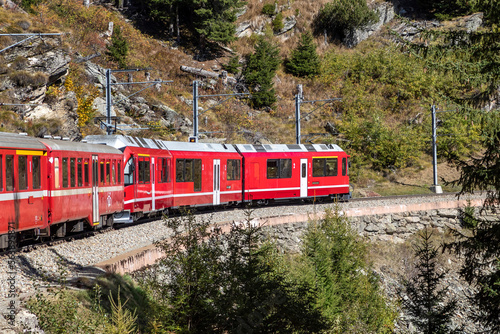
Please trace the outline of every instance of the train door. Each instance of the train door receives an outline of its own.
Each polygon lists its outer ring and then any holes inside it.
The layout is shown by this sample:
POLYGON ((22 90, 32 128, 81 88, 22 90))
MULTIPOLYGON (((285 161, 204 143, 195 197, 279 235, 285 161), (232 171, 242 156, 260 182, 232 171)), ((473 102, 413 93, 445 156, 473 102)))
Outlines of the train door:
POLYGON ((156 209, 155 196, 155 169, 155 161, 154 157, 151 157, 151 185, 152 203, 152 211, 155 211, 156 209))
POLYGON ((301 169, 300 167, 301 172, 300 187, 300 197, 307 197, 308 193, 307 188, 307 162, 308 164, 307 159, 301 159, 300 161, 301 169))
POLYGON ((92 210, 93 224, 99 222, 99 188, 98 186, 99 182, 98 169, 99 171, 98 156, 94 155, 92 157, 92 210))
POLYGON ((213 164, 213 204, 215 205, 219 205, 220 203, 220 159, 214 159, 213 164))

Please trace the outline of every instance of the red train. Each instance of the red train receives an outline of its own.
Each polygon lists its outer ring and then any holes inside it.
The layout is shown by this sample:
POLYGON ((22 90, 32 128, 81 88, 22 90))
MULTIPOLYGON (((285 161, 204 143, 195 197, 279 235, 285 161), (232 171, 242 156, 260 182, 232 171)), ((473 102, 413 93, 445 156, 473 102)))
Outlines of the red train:
POLYGON ((109 136, 88 136, 84 142, 79 143, 60 140, 31 138, 26 136, 0 133, 0 249, 8 247, 9 231, 16 231, 18 239, 63 236, 68 232, 77 232, 87 228, 96 228, 134 221, 146 215, 151 216, 182 207, 213 206, 246 203, 266 204, 270 201, 298 198, 335 198, 346 200, 350 198, 348 168, 348 156, 338 145, 237 145, 173 142, 117 135, 109 136))

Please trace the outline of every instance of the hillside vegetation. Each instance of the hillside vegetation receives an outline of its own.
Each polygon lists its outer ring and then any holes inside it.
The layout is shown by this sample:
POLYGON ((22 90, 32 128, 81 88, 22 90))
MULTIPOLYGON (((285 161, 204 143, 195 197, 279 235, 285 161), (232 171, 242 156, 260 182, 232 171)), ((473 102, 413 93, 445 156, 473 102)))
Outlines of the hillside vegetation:
MULTIPOLYGON (((461 99, 481 92, 489 80, 470 68, 464 73, 450 68, 459 55, 450 52, 439 58, 427 58, 417 46, 427 42, 425 30, 420 30, 411 41, 394 32, 402 26, 419 27, 431 21, 438 32, 453 29, 460 31, 462 22, 454 17, 486 9, 481 30, 497 29, 488 20, 492 15, 486 1, 451 4, 421 0, 407 5, 416 5, 417 10, 395 18, 355 48, 346 48, 342 42, 348 31, 373 23, 377 16, 372 9, 378 2, 367 5, 364 0, 350 2, 304 1, 248 2, 241 17, 241 3, 237 1, 203 2, 151 0, 139 3, 127 1, 128 7, 117 10, 124 3, 95 3, 86 8, 81 1, 61 0, 23 0, 20 4, 29 14, 0 8, 1 33, 40 32, 63 32, 60 45, 71 57, 69 72, 60 82, 52 83, 42 76, 22 75, 22 57, 1 67, 0 74, 15 83, 0 90, 0 99, 5 103, 21 103, 13 92, 17 85, 35 88, 45 86, 47 90, 42 103, 65 100, 69 93, 76 97, 75 114, 72 118, 81 135, 103 132, 92 121, 96 113, 93 101, 105 93, 86 74, 83 58, 106 68, 147 68, 151 79, 174 80, 159 90, 147 89, 139 94, 150 104, 162 103, 181 115, 191 118, 192 80, 204 81, 200 94, 224 94, 243 91, 252 93, 252 99, 232 99, 206 112, 200 120, 200 130, 206 140, 216 139, 232 143, 295 143, 295 96, 298 84, 303 85, 304 101, 342 98, 334 103, 302 103, 302 141, 337 143, 352 155, 351 179, 362 187, 389 180, 401 182, 402 178, 430 167, 431 103, 443 110, 459 110, 464 105, 461 99), (181 71, 181 65, 212 70, 226 69, 241 82, 236 87, 204 79, 181 71), (319 66, 302 70, 296 53, 300 50, 314 52, 319 66), (250 22, 251 30, 261 32, 237 39, 234 34, 234 23, 250 22), (258 50, 266 44, 275 49, 277 56, 271 58, 277 65, 265 64, 265 58, 252 57, 260 52, 268 54, 269 50, 258 50), (297 21, 293 29, 282 35, 283 23, 290 19, 297 21), (250 75, 248 64, 255 58, 257 68, 265 71, 250 75), (108 32, 110 22, 114 23, 113 33, 108 32)), ((453 156, 463 156, 482 149, 478 142, 480 121, 457 112, 439 114, 438 155, 443 159, 453 156)), ((0 116, 4 131, 24 131, 36 135, 40 127, 48 128, 51 135, 63 131, 53 118, 22 121, 23 108, 2 106, 0 116)), ((141 126, 150 128, 131 134, 173 140, 186 140, 189 134, 162 127, 159 114, 147 119, 131 111, 125 115, 141 126)), ((204 110, 215 104, 214 98, 199 100, 204 110)), ((433 180, 416 181, 421 193, 433 180)), ((140 88, 126 87, 119 92, 127 96, 140 88)), ((4 47, 14 43, 12 38, 2 37, 0 45, 4 47)), ((118 80, 127 81, 126 73, 115 73, 118 80)), ((142 81, 141 73, 134 74, 134 81, 142 81)), ((490 105, 495 107, 495 96, 489 96, 490 105)))

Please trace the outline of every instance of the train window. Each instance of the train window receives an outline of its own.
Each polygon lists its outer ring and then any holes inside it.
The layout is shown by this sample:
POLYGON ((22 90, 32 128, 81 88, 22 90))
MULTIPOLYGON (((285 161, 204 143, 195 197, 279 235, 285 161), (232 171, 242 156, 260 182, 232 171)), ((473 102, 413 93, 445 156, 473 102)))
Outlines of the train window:
POLYGON ((186 181, 184 179, 184 159, 176 159, 176 182, 182 182, 186 181))
POLYGON ((103 185, 105 184, 105 161, 103 158, 100 162, 100 184, 103 185))
POLYGON ((338 174, 338 160, 335 156, 334 158, 313 158, 313 176, 316 177, 333 176, 337 176, 338 174))
POLYGON ((194 182, 194 191, 201 191, 202 173, 202 163, 201 159, 176 159, 176 182, 194 182))
POLYGON ((347 160, 344 156, 344 158, 342 158, 342 176, 346 176, 347 170, 347 160))
POLYGON ((291 178, 292 172, 292 163, 291 159, 268 159, 267 162, 267 179, 282 178, 291 178))
POLYGON ((121 184, 121 161, 118 161, 117 170, 117 176, 118 184, 121 184))
POLYGON ((134 174, 135 166, 133 157, 130 157, 126 164, 125 163, 124 172, 124 185, 126 186, 134 184, 134 174))
POLYGON ((336 158, 328 158, 326 159, 325 170, 325 176, 337 176, 338 174, 338 159, 336 158))
POLYGON ((169 182, 168 167, 169 162, 167 158, 160 158, 158 159, 159 167, 159 172, 160 170, 159 177, 159 181, 157 181, 161 183, 165 183, 169 182))
POLYGON ((76 159, 74 158, 70 158, 70 179, 71 187, 75 187, 76 185, 76 179, 75 175, 76 167, 76 159))
POLYGON ((40 157, 38 156, 32 156, 33 171, 32 172, 32 185, 33 189, 40 189, 41 187, 41 172, 40 157))
POLYGON ((60 188, 60 179, 59 162, 59 158, 55 158, 54 163, 54 185, 56 189, 60 188))
POLYGON ((62 178, 63 176, 62 184, 63 188, 67 188, 68 186, 68 158, 63 158, 62 161, 62 178))
POLYGON ((5 175, 6 181, 6 191, 13 191, 14 189, 14 165, 13 167, 14 156, 12 155, 7 155, 6 158, 6 171, 5 175))
POLYGON ((19 190, 24 190, 28 189, 28 179, 27 156, 18 156, 18 166, 19 190))
POLYGON ((240 160, 234 159, 228 159, 227 162, 227 180, 240 180, 240 167, 241 163, 240 160))
POLYGON ((291 159, 280 159, 280 178, 291 178, 292 174, 292 163, 291 159))
POLYGON ((116 160, 114 159, 113 158, 111 167, 112 171, 112 184, 116 184, 116 170, 115 166, 116 164, 116 160))
POLYGON ((3 161, 3 157, 4 156, 0 155, 0 192, 3 191, 3 163, 2 165, 3 161))
POLYGON ((83 183, 82 176, 82 160, 80 157, 77 162, 77 171, 78 187, 82 187, 83 183))
POLYGON ((194 191, 201 191, 202 173, 202 166, 201 159, 195 159, 194 162, 193 176, 194 186, 194 191))
POLYGON ((150 158, 139 158, 138 165, 138 182, 141 183, 149 183, 150 181, 150 158))
POLYGON ((313 161, 313 177, 320 177, 324 176, 324 160, 326 159, 318 159, 314 158, 313 161))
POLYGON ((89 159, 85 159, 84 162, 84 182, 85 186, 87 186, 89 185, 89 181, 90 169, 89 159))
POLYGON ((279 160, 275 159, 271 159, 267 160, 267 178, 269 179, 278 178, 279 164, 279 160))
POLYGON ((110 161, 109 158, 106 162, 106 184, 110 184, 110 178, 111 170, 110 161))

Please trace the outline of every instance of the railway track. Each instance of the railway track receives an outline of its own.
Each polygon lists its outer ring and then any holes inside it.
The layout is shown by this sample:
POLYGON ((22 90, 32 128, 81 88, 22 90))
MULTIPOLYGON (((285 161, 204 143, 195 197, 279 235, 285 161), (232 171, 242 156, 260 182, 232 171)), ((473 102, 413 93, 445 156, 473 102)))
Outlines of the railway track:
MULTIPOLYGON (((35 250, 60 244, 95 236, 104 233, 154 221, 162 219, 158 216, 143 218, 131 224, 115 225, 115 228, 108 227, 103 229, 82 232, 69 235, 61 238, 45 240, 32 240, 26 241, 21 244, 14 250, 8 250, 0 252, 0 258, 3 258, 13 253, 26 253, 35 250)), ((363 203, 384 202, 388 202, 392 201, 399 202, 402 200, 424 198, 448 198, 451 196, 457 197, 458 193, 446 193, 442 194, 403 195, 357 198, 352 199, 347 202, 342 202, 338 204, 342 206, 345 203, 355 203, 358 205, 363 203)), ((267 205, 256 205, 249 208, 253 210, 261 210, 284 207, 282 208, 301 206, 307 210, 308 206, 313 206, 333 203, 331 202, 308 200, 304 201, 298 200, 289 201, 273 202, 267 205)), ((245 210, 244 206, 233 206, 231 207, 209 207, 198 210, 196 209, 195 214, 201 215, 204 214, 209 214, 217 212, 225 212, 237 210, 245 210)), ((180 215, 180 212, 177 210, 170 213, 168 217, 175 217, 180 215)), ((259 217, 265 219, 265 215, 259 217)))

